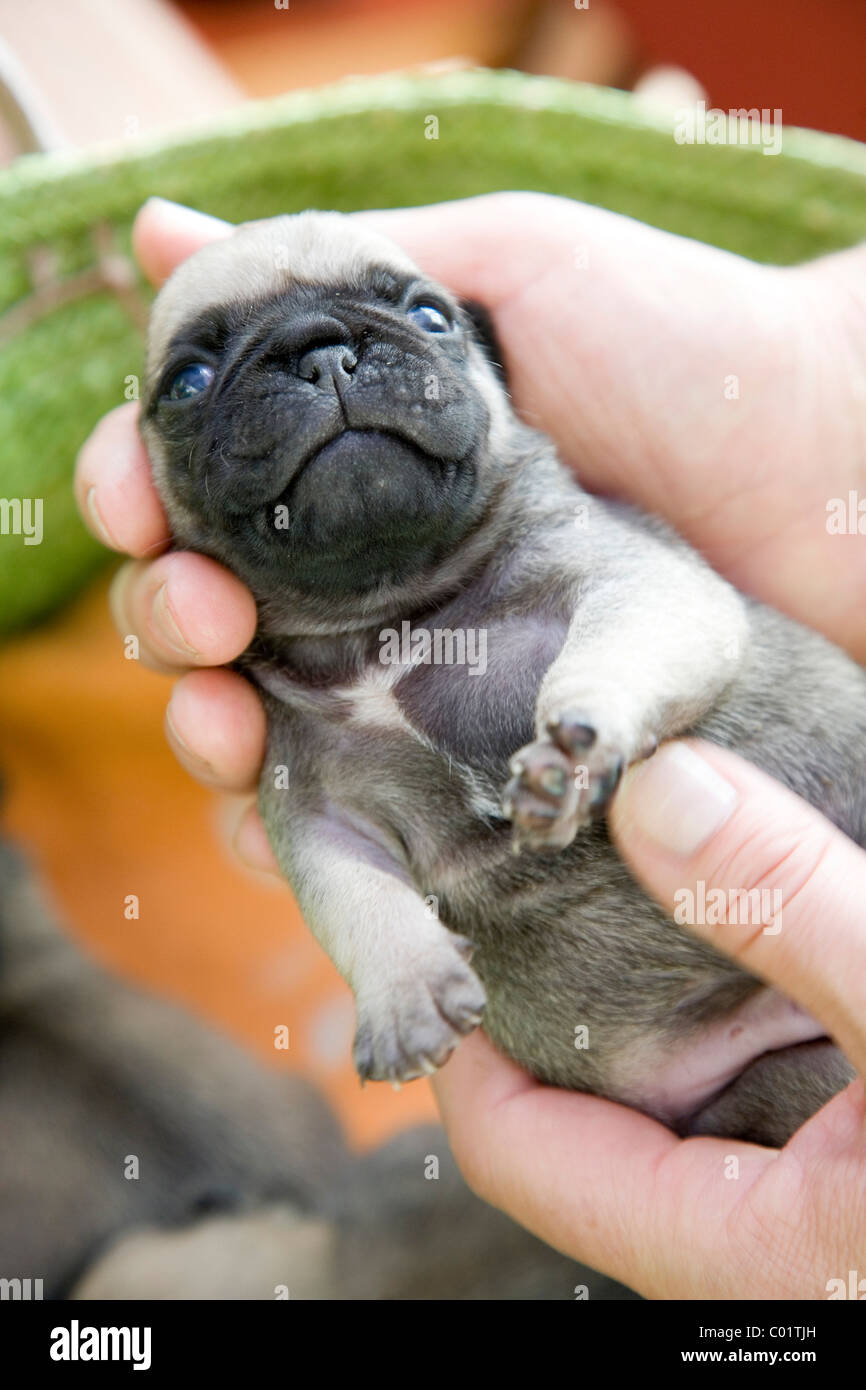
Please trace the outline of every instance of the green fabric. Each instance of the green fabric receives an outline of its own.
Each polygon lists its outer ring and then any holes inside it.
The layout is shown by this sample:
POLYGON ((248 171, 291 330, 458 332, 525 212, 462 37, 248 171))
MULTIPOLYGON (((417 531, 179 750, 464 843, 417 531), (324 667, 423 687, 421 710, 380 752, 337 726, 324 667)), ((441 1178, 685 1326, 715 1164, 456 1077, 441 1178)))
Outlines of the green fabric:
MULTIPOLYGON (((26 156, 0 175, 0 315, 32 290, 28 253, 49 246, 65 275, 94 265, 93 227, 108 223, 126 248, 132 218, 144 199, 155 193, 237 221, 310 207, 346 209, 421 203, 507 188, 543 190, 585 200, 761 260, 789 264, 866 237, 866 147, 839 138, 786 129, 780 156, 734 145, 678 145, 665 125, 626 94, 513 73, 470 71, 437 76, 394 76, 357 80, 244 108, 206 129, 169 142, 135 142, 106 152, 26 156), (425 139, 425 117, 438 117, 439 139, 425 139)), ((140 371, 142 340, 115 295, 99 291, 57 309, 17 333, 0 351, 0 497, 43 497, 44 541, 26 548, 20 536, 0 536, 0 633, 42 617, 75 592, 106 558, 78 522, 69 485, 77 447, 100 415, 124 399, 125 378, 140 371)))

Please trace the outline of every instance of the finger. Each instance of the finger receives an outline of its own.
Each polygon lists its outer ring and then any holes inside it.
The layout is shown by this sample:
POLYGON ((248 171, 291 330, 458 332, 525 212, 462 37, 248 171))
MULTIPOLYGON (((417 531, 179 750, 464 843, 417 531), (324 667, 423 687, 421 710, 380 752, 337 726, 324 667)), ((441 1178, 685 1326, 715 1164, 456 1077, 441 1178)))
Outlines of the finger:
POLYGON ((256 806, 252 804, 247 809, 238 824, 233 842, 235 851, 240 859, 249 867, 257 871, 281 876, 280 869, 270 844, 264 824, 256 806))
POLYGON ((235 230, 232 224, 180 204, 157 198, 151 198, 141 208, 133 224, 132 240, 135 256, 148 278, 158 286, 165 281, 178 264, 209 242, 229 236, 235 230))
POLYGON ((110 600, 115 623, 124 637, 134 635, 139 641, 139 655, 144 664, 160 671, 175 671, 192 666, 220 666, 239 657, 253 639, 257 620, 254 598, 236 577, 211 559, 188 551, 166 554, 151 562, 135 561, 121 568, 111 585, 110 600))
POLYGON ((862 969, 866 953, 866 855, 818 812, 746 762, 710 744, 691 741, 666 744, 652 758, 629 772, 613 803, 608 822, 616 844, 638 877, 670 913, 750 972, 773 983, 824 1023, 859 1071, 866 1067, 866 972, 862 969), (720 890, 726 917, 748 916, 746 924, 722 921, 704 907, 712 890, 720 890), (761 899, 743 897, 755 890, 762 894, 761 899))
POLYGON ((774 1151, 712 1139, 682 1141, 650 1118, 599 1098, 541 1086, 499 1055, 482 1033, 477 1032, 463 1042, 432 1082, 457 1161, 471 1186, 484 1199, 509 1213, 547 1243, 646 1294, 674 1296, 687 1285, 690 1269, 684 1266, 683 1251, 688 1250, 691 1270, 706 1265, 715 1272, 717 1296, 724 1296, 728 1223, 735 1205, 775 1159, 774 1151), (724 1182, 724 1156, 737 1156, 741 1175, 737 1183, 724 1182))
POLYGON ((96 538, 114 550, 140 557, 156 553, 169 542, 169 530, 166 517, 152 482, 149 459, 137 431, 138 402, 130 402, 116 408, 102 418, 82 447, 76 464, 75 493, 83 519, 96 538))
MULTIPOLYGON (((534 194, 499 193, 428 206, 359 212, 352 216, 397 241, 427 274, 448 284, 457 295, 480 299, 494 310, 518 289, 525 290, 537 274, 548 272, 554 255, 557 229, 562 227, 563 209, 568 208, 572 217, 578 205, 534 194), (533 235, 534 228, 541 232, 543 223, 543 237, 533 235)), ((573 249, 573 230, 567 243, 573 249)))
POLYGON ((261 701, 250 683, 237 673, 227 670, 209 669, 190 672, 175 683, 165 716, 166 736, 177 758, 191 775, 206 785, 236 792, 255 790, 264 755, 266 731, 265 715, 261 701))
MULTIPOLYGON (((136 429, 138 403, 129 403, 115 409, 100 421, 80 451, 76 472, 76 495, 81 513, 94 535, 110 548, 139 557, 153 554, 168 543, 169 527, 153 483, 147 453, 136 429)), ((232 225, 162 199, 150 199, 137 216, 133 231, 133 241, 138 259, 151 279, 160 284, 177 264, 207 242, 231 234, 232 225)))

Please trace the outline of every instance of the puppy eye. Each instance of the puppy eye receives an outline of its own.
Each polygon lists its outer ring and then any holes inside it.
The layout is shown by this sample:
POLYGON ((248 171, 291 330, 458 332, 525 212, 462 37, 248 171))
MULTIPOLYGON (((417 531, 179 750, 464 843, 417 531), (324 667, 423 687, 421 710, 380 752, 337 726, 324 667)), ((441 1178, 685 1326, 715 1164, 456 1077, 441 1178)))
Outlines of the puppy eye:
POLYGON ((203 363, 192 363, 180 370, 171 380, 167 393, 167 397, 172 400, 183 400, 200 394, 208 388, 213 381, 215 373, 212 367, 203 363))
POLYGON ((445 314, 433 305, 425 303, 420 303, 411 307, 407 312, 407 316, 423 331, 431 333, 443 333, 450 330, 451 325, 445 314))

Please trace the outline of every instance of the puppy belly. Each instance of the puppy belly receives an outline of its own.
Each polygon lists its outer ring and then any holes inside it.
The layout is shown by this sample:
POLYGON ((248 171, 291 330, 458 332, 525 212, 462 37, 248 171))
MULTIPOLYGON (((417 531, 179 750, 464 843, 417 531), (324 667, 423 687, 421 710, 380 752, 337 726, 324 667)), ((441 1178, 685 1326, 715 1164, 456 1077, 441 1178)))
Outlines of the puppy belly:
POLYGON ((851 1067, 826 1038, 826 1028, 781 994, 759 984, 728 959, 669 920, 628 875, 599 825, 562 855, 548 856, 543 870, 536 859, 504 855, 484 884, 461 894, 455 878, 441 886, 444 920, 458 919, 461 931, 478 943, 473 962, 489 996, 482 1025, 496 1046, 546 1084, 594 1093, 644 1112, 680 1133, 718 1134, 771 1145, 782 1143, 852 1077, 851 1067), (777 1074, 786 1078, 783 1087, 771 1083, 777 1074))
POLYGON ((638 1064, 624 1056, 611 1068, 610 1085, 617 1098, 649 1113, 675 1128, 688 1128, 690 1120, 702 1112, 758 1058, 826 1037, 826 1028, 790 1000, 771 989, 762 988, 729 1015, 707 1025, 680 1042, 645 1051, 638 1064))

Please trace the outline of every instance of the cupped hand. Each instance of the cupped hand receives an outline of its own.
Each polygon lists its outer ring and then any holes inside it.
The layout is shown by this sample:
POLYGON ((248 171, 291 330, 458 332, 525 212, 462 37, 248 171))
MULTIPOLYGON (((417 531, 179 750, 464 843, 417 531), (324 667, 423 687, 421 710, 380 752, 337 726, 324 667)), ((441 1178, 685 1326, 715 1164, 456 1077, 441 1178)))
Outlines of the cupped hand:
MULTIPOLYGON (((479 1030, 459 1046, 433 1083, 456 1159, 473 1190, 558 1249, 656 1299, 821 1299, 848 1282, 854 1269, 866 1297, 866 1099, 859 1079, 822 1108, 780 1151, 713 1137, 681 1140, 654 1120, 610 1101, 542 1086, 499 1054, 479 1030)), ((692 930, 794 999, 825 1024, 862 1076, 866 1069, 866 854, 809 807, 747 763, 707 743, 666 744, 653 758, 628 774, 613 804, 609 822, 618 847, 643 883, 669 912, 682 888, 750 889, 769 882, 782 893, 778 935, 740 926, 696 926, 692 930)))

